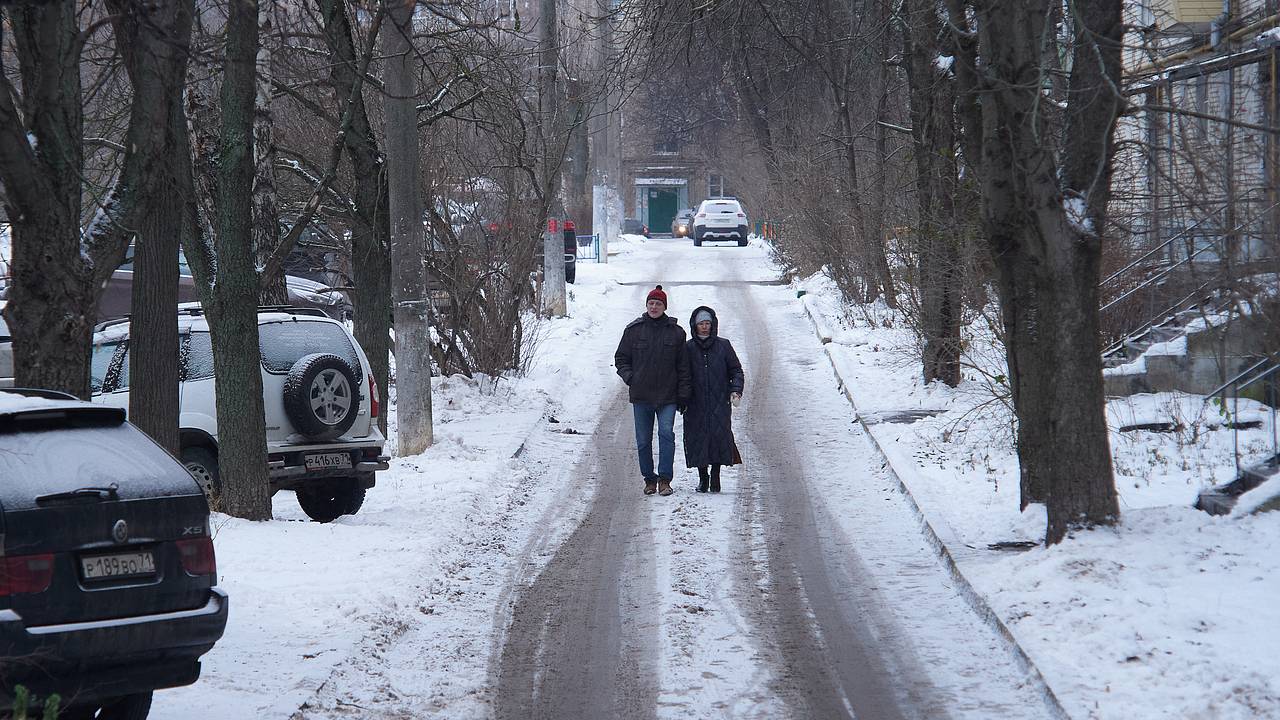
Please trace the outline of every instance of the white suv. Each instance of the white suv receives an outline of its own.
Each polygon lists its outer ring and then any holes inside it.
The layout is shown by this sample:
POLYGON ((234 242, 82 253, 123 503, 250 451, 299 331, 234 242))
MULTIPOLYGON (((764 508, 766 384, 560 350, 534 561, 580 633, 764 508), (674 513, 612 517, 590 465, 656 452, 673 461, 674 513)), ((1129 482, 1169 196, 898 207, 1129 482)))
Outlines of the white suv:
MULTIPOLYGON (((388 469, 388 457, 383 454, 384 438, 375 422, 380 410, 378 390, 364 352, 345 326, 316 310, 294 309, 262 309, 258 316, 271 491, 294 490, 304 513, 323 523, 360 510, 367 489, 375 486, 375 472, 388 469)), ((219 493, 218 438, 212 347, 207 320, 198 307, 184 305, 179 315, 180 349, 180 432, 181 460, 211 496, 219 493)), ((100 324, 94 336, 91 379, 95 402, 128 409, 129 325, 127 319, 100 324)))
POLYGON ((693 237, 695 246, 701 246, 704 241, 729 240, 736 240, 739 246, 746 246, 748 242, 748 223, 747 218, 739 202, 732 198, 716 198, 703 201, 696 211, 693 222, 693 237))

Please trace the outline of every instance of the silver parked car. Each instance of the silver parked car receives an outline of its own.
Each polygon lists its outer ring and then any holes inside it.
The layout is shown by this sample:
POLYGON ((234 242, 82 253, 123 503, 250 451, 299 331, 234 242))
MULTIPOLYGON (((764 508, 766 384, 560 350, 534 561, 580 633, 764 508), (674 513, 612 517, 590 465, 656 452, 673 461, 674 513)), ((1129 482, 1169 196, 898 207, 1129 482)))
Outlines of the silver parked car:
MULTIPOLYGON (((263 309, 258 315, 270 485, 270 491, 294 490, 302 510, 316 521, 329 522, 343 515, 355 514, 361 508, 367 490, 375 485, 375 473, 387 469, 389 458, 383 454, 384 438, 376 421, 381 409, 378 388, 363 350, 345 326, 315 309, 263 309)), ((209 494, 219 493, 218 421, 215 403, 213 355, 208 321, 198 307, 186 307, 179 313, 181 398, 179 411, 181 460, 209 494)), ((101 324, 94 336, 91 379, 95 402, 127 409, 129 400, 129 326, 127 320, 101 324)))

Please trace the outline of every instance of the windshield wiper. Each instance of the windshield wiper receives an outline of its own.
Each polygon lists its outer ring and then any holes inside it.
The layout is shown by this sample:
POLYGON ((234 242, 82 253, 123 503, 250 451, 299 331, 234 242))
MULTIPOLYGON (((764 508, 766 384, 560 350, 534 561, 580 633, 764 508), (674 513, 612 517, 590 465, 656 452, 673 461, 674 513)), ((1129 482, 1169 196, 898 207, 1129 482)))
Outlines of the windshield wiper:
POLYGON ((35 500, 37 504, 67 500, 88 499, 92 498, 100 500, 119 500, 118 484, 112 483, 105 487, 86 487, 73 490, 37 496, 35 500))

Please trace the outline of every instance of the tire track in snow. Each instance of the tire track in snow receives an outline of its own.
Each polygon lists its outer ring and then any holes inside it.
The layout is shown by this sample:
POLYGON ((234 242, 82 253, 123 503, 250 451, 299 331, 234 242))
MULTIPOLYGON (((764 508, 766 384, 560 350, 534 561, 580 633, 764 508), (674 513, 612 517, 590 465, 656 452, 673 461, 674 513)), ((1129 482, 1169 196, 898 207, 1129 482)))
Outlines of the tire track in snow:
POLYGON ((652 718, 656 693, 653 643, 660 620, 653 574, 653 535, 642 508, 641 484, 629 470, 634 463, 633 435, 625 409, 625 395, 618 395, 573 476, 595 487, 590 511, 529 586, 522 590, 515 602, 496 674, 490 675, 495 691, 494 716, 499 720, 532 719, 652 718))

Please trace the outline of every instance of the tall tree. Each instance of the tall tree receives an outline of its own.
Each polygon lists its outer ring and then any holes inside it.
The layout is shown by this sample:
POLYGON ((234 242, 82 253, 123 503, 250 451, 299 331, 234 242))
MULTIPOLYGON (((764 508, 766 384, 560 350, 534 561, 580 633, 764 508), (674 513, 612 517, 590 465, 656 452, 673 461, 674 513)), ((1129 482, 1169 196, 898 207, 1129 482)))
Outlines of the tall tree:
POLYGON ((901 8, 904 64, 909 86, 909 99, 915 166, 917 223, 915 228, 916 290, 919 295, 919 331, 923 341, 922 356, 923 379, 926 383, 939 380, 953 387, 960 383, 962 301, 960 244, 963 231, 955 212, 960 190, 955 117, 955 87, 945 60, 952 57, 948 33, 943 30, 937 4, 929 0, 906 0, 901 8))
POLYGON ((187 69, 194 3, 189 0, 150 5, 123 0, 109 0, 116 42, 132 85, 130 120, 125 145, 124 163, 135 203, 127 219, 121 222, 136 236, 132 293, 131 336, 142 340, 130 343, 129 420, 171 452, 178 453, 179 399, 179 340, 175 313, 178 300, 178 252, 184 225, 185 199, 173 190, 190 164, 183 97, 187 69))
POLYGON ((419 187, 419 163, 413 42, 412 37, 415 0, 384 0, 391 24, 384 36, 384 53, 386 57, 385 105, 392 254, 394 272, 392 292, 396 338, 397 452, 402 456, 420 454, 433 443, 431 395, 431 360, 424 262, 426 247, 419 187))
MULTIPOLYGON (((366 109, 362 89, 373 49, 371 45, 357 55, 346 4, 340 0, 320 0, 324 35, 332 58, 329 80, 339 107, 349 107, 351 129, 343 134, 344 149, 352 165, 355 219, 351 242, 355 301, 354 314, 354 334, 366 353, 377 385, 385 392, 389 385, 390 326, 392 317, 389 207, 387 165, 366 109)), ((387 432, 387 415, 384 411, 378 419, 381 430, 387 432)))
POLYGON ((259 47, 256 60, 257 78, 254 108, 254 174, 252 199, 254 247, 257 265, 265 269, 261 278, 260 301, 265 305, 281 305, 289 302, 283 262, 271 262, 281 241, 279 205, 275 174, 277 151, 274 140, 274 119, 272 111, 273 46, 265 40, 274 34, 276 0, 259 0, 259 47))
POLYGON ((995 263, 1010 380, 1016 416, 1022 503, 1045 502, 1048 513, 1047 543, 1059 543, 1074 526, 1115 522, 1118 510, 1105 417, 1098 330, 1098 289, 1102 240, 1110 191, 1114 126, 1124 101, 1120 95, 1122 22, 1120 0, 1074 0, 1065 18, 1072 57, 1066 105, 1060 118, 1043 96, 1049 78, 1044 44, 1059 36, 1052 22, 1057 3, 1053 0, 1006 3, 995 0, 948 0, 948 24, 958 47, 957 70, 968 157, 980 174, 984 234, 995 263))
POLYGON ((89 352, 98 298, 107 279, 123 258, 128 237, 121 222, 128 214, 133 197, 123 176, 90 227, 82 229, 83 130, 84 116, 80 68, 82 47, 90 33, 80 31, 76 2, 10 4, 0 9, 0 33, 11 29, 21 90, 11 83, 8 69, 0 66, 0 178, 3 182, 3 199, 12 228, 11 284, 4 314, 14 339, 15 380, 18 385, 61 390, 86 399, 90 395, 89 352))
POLYGON ((254 108, 256 93, 256 60, 259 42, 258 5, 256 0, 233 0, 228 4, 225 65, 220 98, 221 124, 218 146, 214 252, 196 252, 191 260, 208 314, 214 354, 215 396, 219 419, 219 461, 222 511, 254 521, 271 518, 257 307, 260 288, 253 243, 254 108))

